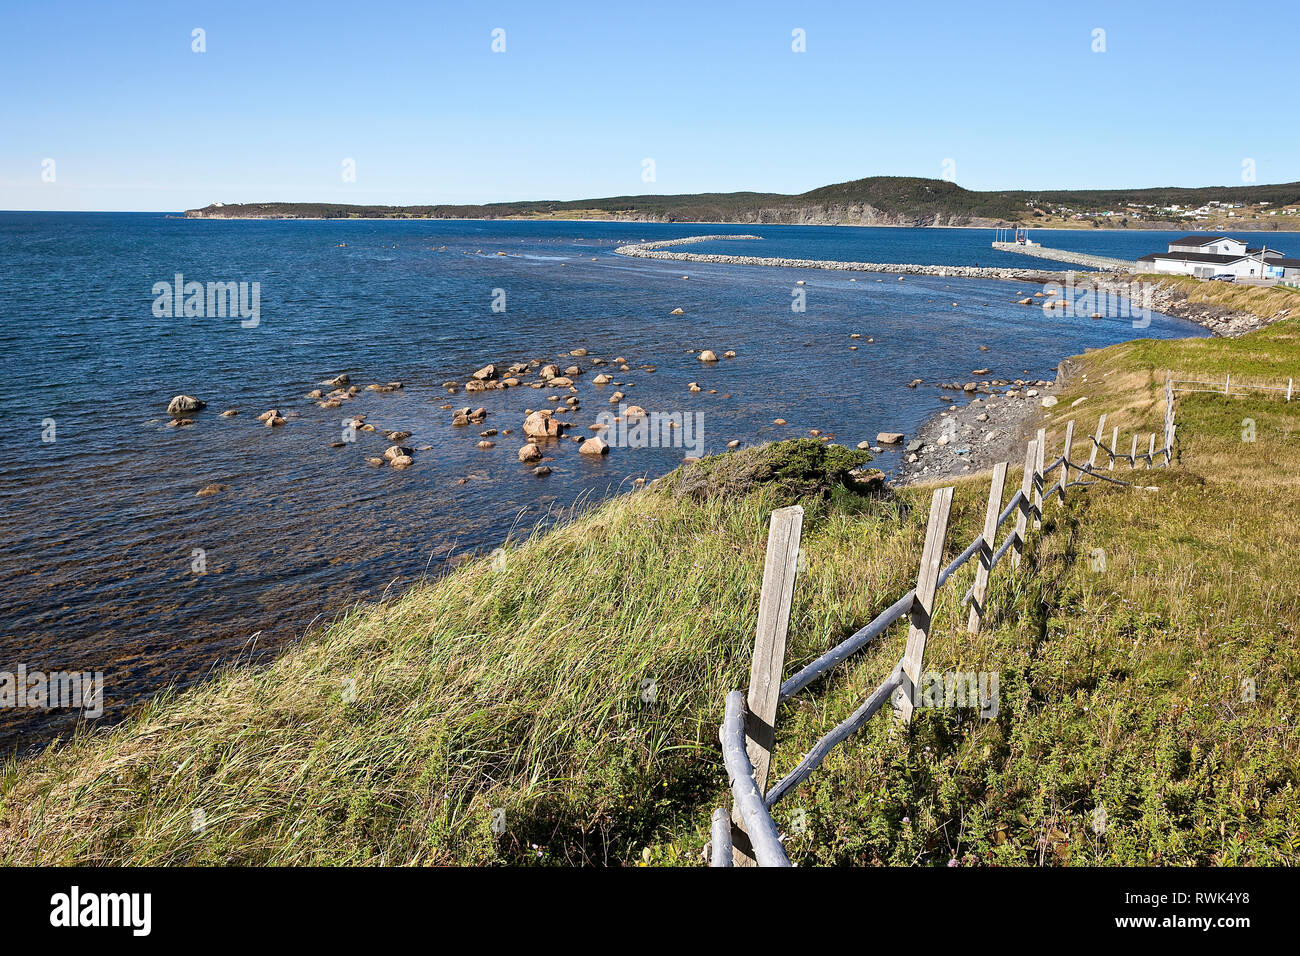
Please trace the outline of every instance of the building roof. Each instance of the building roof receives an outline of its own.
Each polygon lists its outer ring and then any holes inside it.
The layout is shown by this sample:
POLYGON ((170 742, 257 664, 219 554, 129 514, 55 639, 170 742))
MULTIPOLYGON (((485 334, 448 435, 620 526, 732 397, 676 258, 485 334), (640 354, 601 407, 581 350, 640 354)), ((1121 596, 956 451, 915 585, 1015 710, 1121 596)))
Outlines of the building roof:
POLYGON ((1272 266, 1281 266, 1287 268, 1300 268, 1300 259, 1292 258, 1277 258, 1265 260, 1272 266))
POLYGON ((1238 241, 1232 237, 1220 235, 1214 236, 1202 234, 1198 235, 1193 234, 1185 236, 1175 240, 1170 241, 1168 245, 1182 245, 1203 246, 1223 240, 1238 241))
MULTIPOLYGON (((1229 255, 1181 252, 1168 252, 1164 253, 1154 253, 1141 257, 1136 261, 1152 261, 1160 259, 1221 264, 1233 263, 1249 257, 1241 255, 1229 255)), ((1277 260, 1268 260, 1272 263, 1277 260)))

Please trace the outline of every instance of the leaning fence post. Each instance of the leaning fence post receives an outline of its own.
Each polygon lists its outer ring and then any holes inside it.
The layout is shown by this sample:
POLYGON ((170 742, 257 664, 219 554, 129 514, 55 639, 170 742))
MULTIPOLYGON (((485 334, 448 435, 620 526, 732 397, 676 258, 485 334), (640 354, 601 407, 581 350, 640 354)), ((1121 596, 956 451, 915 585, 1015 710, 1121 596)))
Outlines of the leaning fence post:
POLYGON ((1130 457, 1130 470, 1136 469, 1136 459, 1138 443, 1138 435, 1134 432, 1130 457))
POLYGON ((1045 447, 1046 442, 1045 429, 1040 428, 1037 433, 1036 450, 1036 455, 1034 467, 1034 504, 1035 520, 1034 525, 1035 529, 1041 528, 1041 524, 1043 512, 1043 503, 1042 494, 1045 482, 1044 471, 1045 447))
MULTIPOLYGON (((786 641, 799 555, 803 510, 797 505, 776 510, 771 514, 747 704, 746 725, 746 750, 754 770, 754 779, 760 794, 765 793, 774 739, 774 725, 783 670, 786 641)), ((737 866, 756 866, 738 811, 733 810, 733 856, 737 866)))
POLYGON ((1147 457, 1147 468, 1150 469, 1154 467, 1154 461, 1155 443, 1156 437, 1154 433, 1150 433, 1149 451, 1147 457))
POLYGON ((895 714, 903 724, 909 723, 915 707, 917 686, 920 680, 924 651, 931 624, 938 578, 945 545, 947 528, 954 489, 950 486, 936 490, 933 495, 927 530, 910 617, 911 622, 905 651, 901 663, 903 682, 893 695, 895 714))
POLYGON ((1063 504, 1065 500, 1065 492, 1069 476, 1069 460, 1071 453, 1075 422, 1071 420, 1067 424, 1064 443, 1063 456, 1063 462, 1061 471, 1059 501, 1063 504))
POLYGON ((1291 400, 1293 388, 1293 379, 1289 379, 1286 397, 1286 401, 1289 403, 1290 399, 1291 400))
POLYGON ((1108 453, 1110 457, 1109 466, 1109 470, 1114 470, 1115 464, 1116 452, 1118 444, 1118 436, 1119 430, 1117 426, 1113 428, 1112 437, 1112 443, 1108 453))
POLYGON ((1027 445, 1021 489, 1021 500, 1015 525, 1011 557, 1013 568, 1019 568, 1024 547, 1027 524, 1032 505, 1031 500, 1033 477, 1033 469, 1037 454, 1036 441, 1031 440, 1027 445))
POLYGON ((1089 469, 1094 468, 1097 455, 1103 435, 1106 416, 1105 412, 1099 417, 1098 427, 1089 461, 1089 469))
POLYGON ((972 603, 968 623, 968 633, 978 635, 984 613, 987 589, 996 542, 996 538, 1008 463, 1001 462, 996 464, 993 471, 980 552, 972 596, 972 603))

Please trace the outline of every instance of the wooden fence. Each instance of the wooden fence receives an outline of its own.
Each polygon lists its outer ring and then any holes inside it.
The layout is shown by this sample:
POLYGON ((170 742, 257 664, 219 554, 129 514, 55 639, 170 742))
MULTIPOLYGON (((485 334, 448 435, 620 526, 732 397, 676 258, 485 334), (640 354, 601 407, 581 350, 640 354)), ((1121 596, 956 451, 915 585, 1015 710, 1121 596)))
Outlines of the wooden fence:
POLYGON ((1009 554, 1013 567, 1019 568, 1030 527, 1041 528, 1044 501, 1064 501, 1067 489, 1099 483, 1136 484, 1115 476, 1115 463, 1126 463, 1129 471, 1165 466, 1172 460, 1175 433, 1173 380, 1166 378, 1164 440, 1158 451, 1154 432, 1149 434, 1146 452, 1139 453, 1139 436, 1134 434, 1129 454, 1119 453, 1119 429, 1112 429, 1109 446, 1105 441, 1106 414, 1101 415, 1086 458, 1074 459, 1074 421, 1067 424, 1061 456, 1044 465, 1045 430, 1027 443, 1021 487, 1003 505, 1008 462, 998 463, 993 470, 983 531, 959 556, 942 566, 954 488, 939 488, 933 495, 916 586, 861 629, 782 682, 786 642, 804 512, 797 506, 779 509, 771 515, 749 692, 729 692, 719 736, 733 800, 732 812, 719 808, 712 815, 710 866, 791 866, 770 810, 818 768, 830 751, 865 725, 890 700, 895 718, 904 725, 912 719, 937 592, 970 560, 978 559, 975 578, 961 602, 970 605, 967 632, 977 635, 984 620, 991 572, 1009 554), (885 679, 850 716, 814 744, 792 771, 768 789, 777 707, 871 644, 905 616, 909 621, 904 654, 885 679), (1013 526, 997 546, 998 530, 1014 518, 1013 526), (1051 487, 1043 488, 1054 472, 1058 475, 1051 487))

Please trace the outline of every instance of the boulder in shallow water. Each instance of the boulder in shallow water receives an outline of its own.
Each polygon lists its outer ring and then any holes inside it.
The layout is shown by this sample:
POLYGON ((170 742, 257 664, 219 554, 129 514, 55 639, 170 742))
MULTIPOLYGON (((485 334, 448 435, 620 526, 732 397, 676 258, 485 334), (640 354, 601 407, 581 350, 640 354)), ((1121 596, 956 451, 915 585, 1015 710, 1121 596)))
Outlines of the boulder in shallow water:
POLYGON ((719 361, 716 353, 711 350, 706 349, 706 350, 701 351, 697 357, 699 361, 712 363, 719 361))
POLYGON ((537 410, 528 415, 523 424, 523 429, 526 437, 533 438, 559 437, 565 427, 565 423, 555 420, 550 410, 537 410))
POLYGON ((598 436, 594 436, 583 441, 579 447, 579 453, 586 455, 600 456, 608 453, 610 446, 604 439, 598 436))
POLYGON ((206 403, 192 396, 182 394, 174 397, 167 406, 167 413, 175 418, 184 414, 200 410, 206 407, 206 403))
POLYGON ((542 457, 542 453, 539 447, 534 443, 530 442, 521 447, 518 452, 518 459, 522 462, 528 462, 540 460, 542 457))

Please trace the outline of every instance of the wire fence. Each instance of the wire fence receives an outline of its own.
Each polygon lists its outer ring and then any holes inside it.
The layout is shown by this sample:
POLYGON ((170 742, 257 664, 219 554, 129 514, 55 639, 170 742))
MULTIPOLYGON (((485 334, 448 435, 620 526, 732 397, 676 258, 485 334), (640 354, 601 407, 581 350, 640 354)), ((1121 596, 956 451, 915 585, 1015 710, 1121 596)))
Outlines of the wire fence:
POLYGON ((1129 453, 1119 452, 1119 428, 1114 428, 1106 444, 1106 414, 1101 415, 1086 459, 1074 456, 1074 421, 1067 422, 1062 454, 1045 465, 1046 434, 1043 428, 1027 443, 1021 487, 1003 504, 1009 462, 998 463, 993 470, 982 533, 946 566, 942 565, 954 488, 940 487, 933 494, 916 586, 865 626, 783 681, 786 640, 803 519, 802 507, 776 509, 771 517, 749 691, 733 690, 727 696, 719 737, 733 801, 731 813, 721 807, 712 812, 710 866, 791 866, 770 811, 808 778, 834 748, 860 730, 889 701, 895 718, 906 726, 916 706, 925 646, 931 629, 936 594, 968 561, 977 560, 975 580, 961 598, 962 607, 969 605, 968 634, 978 635, 984 618, 991 573, 1009 554, 1012 566, 1019 569, 1029 531, 1041 528, 1044 502, 1065 501, 1067 489, 1100 483, 1144 487, 1133 472, 1165 466, 1171 462, 1176 431, 1174 407, 1176 382, 1166 377, 1164 435, 1159 449, 1155 432, 1148 435, 1146 452, 1139 452, 1140 437, 1134 433, 1129 453), (887 676, 850 716, 815 743, 790 772, 768 790, 777 708, 868 646, 906 616, 909 634, 903 655, 887 676), (1128 464, 1128 480, 1117 476, 1116 463, 1128 464), (999 545, 998 534, 1014 518, 999 545))
POLYGON ((1169 384, 1175 392, 1204 393, 1213 393, 1231 397, 1245 397, 1253 392, 1274 392, 1284 394, 1286 402, 1290 402, 1295 392, 1293 378, 1288 380, 1286 385, 1264 385, 1239 382, 1233 382, 1230 372, 1225 377, 1222 385, 1212 381, 1170 379, 1169 384))

